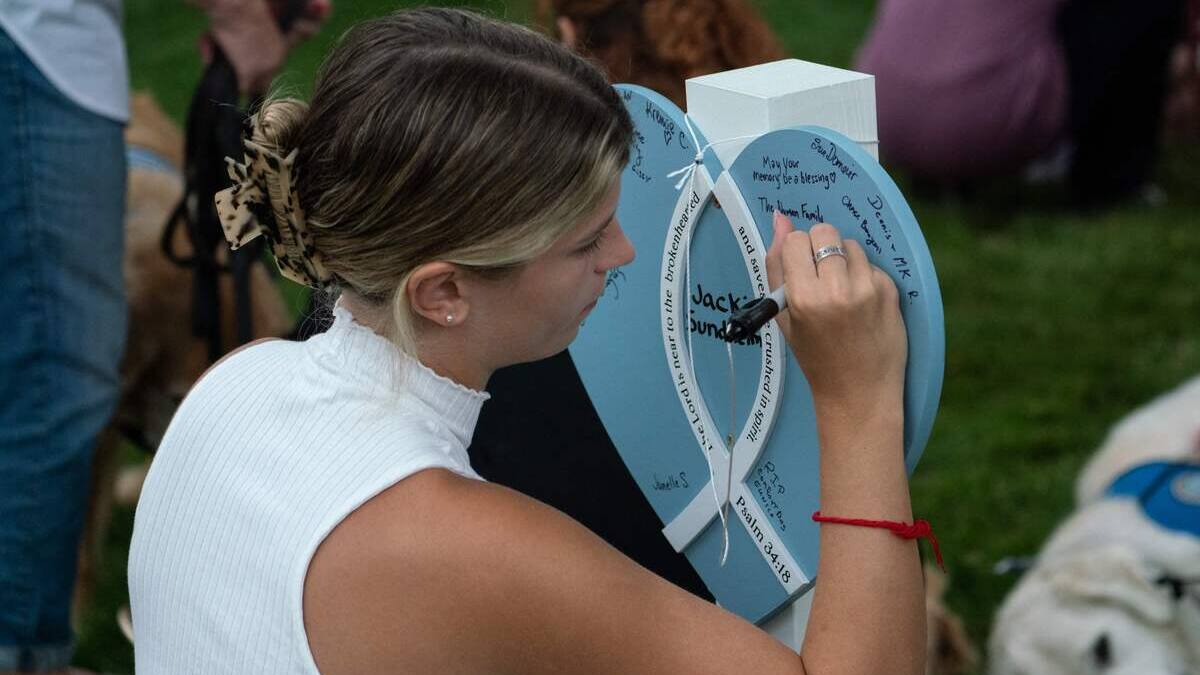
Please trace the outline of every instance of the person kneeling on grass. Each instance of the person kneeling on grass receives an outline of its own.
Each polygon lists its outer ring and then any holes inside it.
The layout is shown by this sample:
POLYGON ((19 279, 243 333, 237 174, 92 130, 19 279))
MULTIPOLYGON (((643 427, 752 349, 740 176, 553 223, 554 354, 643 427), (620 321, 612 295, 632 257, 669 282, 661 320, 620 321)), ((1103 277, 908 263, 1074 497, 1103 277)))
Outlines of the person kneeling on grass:
MULTIPOLYGON (((917 547, 884 531, 827 525, 820 534, 821 576, 801 657, 738 616, 703 601, 645 571, 567 517, 524 496, 478 479, 465 455, 490 373, 564 350, 603 291, 607 270, 630 262, 635 253, 614 216, 633 126, 617 95, 591 63, 527 29, 456 10, 422 8, 368 21, 347 32, 321 70, 311 102, 269 100, 249 125, 245 160, 230 167, 236 185, 217 197, 223 222, 235 246, 260 232, 269 238, 283 274, 310 285, 341 292, 331 329, 304 342, 266 341, 236 352, 206 374, 184 401, 163 440, 137 509, 129 572, 138 673, 813 673, 922 673, 924 660, 924 615, 917 547)), ((867 518, 912 519, 902 449, 902 397, 906 345, 896 288, 829 224, 798 232, 781 218, 768 257, 773 284, 787 283, 790 309, 778 318, 812 387, 821 441, 822 503, 825 512, 867 518), (813 250, 841 244, 846 252, 813 263, 813 250)))

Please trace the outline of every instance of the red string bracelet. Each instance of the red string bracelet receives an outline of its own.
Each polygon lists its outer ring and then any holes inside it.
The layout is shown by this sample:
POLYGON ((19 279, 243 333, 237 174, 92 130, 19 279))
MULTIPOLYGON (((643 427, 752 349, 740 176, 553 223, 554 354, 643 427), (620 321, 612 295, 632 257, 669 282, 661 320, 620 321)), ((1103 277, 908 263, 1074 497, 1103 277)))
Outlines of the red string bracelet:
POLYGON ((910 524, 894 521, 844 518, 823 516, 819 510, 812 514, 812 520, 816 522, 887 529, 900 538, 908 540, 915 539, 928 539, 932 547, 939 568, 945 573, 943 560, 937 540, 932 531, 932 527, 927 520, 919 519, 910 524))

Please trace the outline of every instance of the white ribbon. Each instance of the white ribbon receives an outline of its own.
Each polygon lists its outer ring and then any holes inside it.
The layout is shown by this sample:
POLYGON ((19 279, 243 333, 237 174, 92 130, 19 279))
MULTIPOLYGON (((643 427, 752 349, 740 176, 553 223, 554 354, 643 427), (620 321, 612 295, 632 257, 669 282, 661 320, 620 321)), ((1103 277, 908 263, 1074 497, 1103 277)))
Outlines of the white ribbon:
MULTIPOLYGON (((703 167, 704 153, 715 145, 740 140, 756 138, 757 135, 740 136, 709 143, 701 148, 696 132, 690 121, 690 115, 684 114, 684 122, 694 146, 698 148, 692 163, 668 174, 668 178, 683 174, 674 187, 677 192, 687 182, 694 191, 694 179, 698 167, 703 167)), ((716 490, 716 476, 709 447, 705 447, 705 455, 710 475, 710 481, 722 526, 723 547, 720 565, 726 564, 729 547, 728 522, 728 512, 732 474, 732 455, 728 464, 728 472, 725 497, 723 501, 716 490)), ((736 423, 735 373, 731 344, 726 344, 730 372, 731 410, 729 430, 731 439, 736 423)), ((685 302, 684 323, 690 316, 690 240, 685 249, 685 302)), ((689 367, 694 382, 695 369, 692 360, 691 331, 685 325, 689 367)), ((726 442, 727 448, 732 454, 733 442, 726 442)), ((695 213, 699 212, 698 206, 695 213)))
POLYGON ((701 148, 694 129, 690 121, 690 115, 684 114, 685 125, 694 145, 699 148, 691 163, 681 168, 667 174, 668 178, 683 174, 674 187, 677 192, 683 185, 694 177, 697 167, 703 165, 704 155, 707 150, 715 146, 735 141, 758 138, 760 134, 738 136, 711 142, 701 148))
POLYGON ((702 164, 690 175, 692 187, 680 196, 667 233, 661 270, 660 299, 664 348, 672 381, 693 433, 708 463, 712 495, 702 488, 676 517, 664 527, 664 535, 677 551, 682 551, 704 530, 715 516, 722 519, 724 544, 722 563, 728 558, 728 508, 735 505, 738 518, 787 593, 796 593, 809 581, 744 483, 765 444, 782 396, 784 367, 782 336, 776 324, 768 324, 760 334, 763 341, 763 360, 751 416, 726 454, 714 447, 716 428, 699 389, 692 357, 689 319, 690 287, 690 244, 696 221, 706 202, 715 194, 722 203, 734 236, 745 245, 739 246, 756 295, 767 294, 764 247, 748 208, 728 172, 723 173, 715 184, 702 164))

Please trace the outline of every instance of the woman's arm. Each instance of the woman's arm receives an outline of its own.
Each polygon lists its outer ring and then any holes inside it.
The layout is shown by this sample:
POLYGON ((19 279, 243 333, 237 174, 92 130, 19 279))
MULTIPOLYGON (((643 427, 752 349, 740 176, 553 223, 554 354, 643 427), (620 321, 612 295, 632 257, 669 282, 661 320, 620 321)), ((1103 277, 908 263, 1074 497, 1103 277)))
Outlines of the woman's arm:
POLYGON ((743 619, 694 596, 642 568, 562 513, 501 486, 462 478, 443 470, 428 470, 407 478, 358 509, 325 540, 310 564, 304 592, 304 618, 311 650, 323 675, 370 672, 505 673, 526 675, 657 674, 665 675, 804 674, 798 655, 743 619))
MULTIPOLYGON (((519 673, 776 674, 836 675, 921 673, 924 661, 924 608, 916 546, 885 531, 826 525, 821 534, 821 567, 802 658, 740 617, 688 594, 637 565, 563 514, 500 486, 464 479, 443 470, 428 470, 402 481, 352 513, 322 544, 309 567, 304 596, 305 623, 315 660, 326 675, 357 672, 519 673)), ((814 228, 812 237, 779 223, 768 270, 787 281, 791 309, 781 320, 814 392, 821 441, 822 507, 828 515, 906 520, 911 518, 902 450, 901 403, 905 348, 895 286, 867 263, 861 248, 847 243, 848 256, 813 265, 811 247, 837 236, 830 226, 814 228)))
MULTIPOLYGON (((843 241, 830 224, 815 225, 809 233, 794 231, 789 220, 777 215, 768 265, 772 286, 786 282, 789 308, 779 321, 812 388, 820 443, 820 506, 826 516, 912 522, 912 517, 903 452, 903 388, 907 346, 896 287, 883 272, 871 266, 857 241, 843 241), (813 252, 830 245, 844 245, 846 257, 832 256, 813 264, 813 252)), ((820 537, 820 568, 802 652, 805 663, 813 673, 923 673, 926 650, 923 581, 915 542, 900 539, 886 530, 823 524, 820 537)))

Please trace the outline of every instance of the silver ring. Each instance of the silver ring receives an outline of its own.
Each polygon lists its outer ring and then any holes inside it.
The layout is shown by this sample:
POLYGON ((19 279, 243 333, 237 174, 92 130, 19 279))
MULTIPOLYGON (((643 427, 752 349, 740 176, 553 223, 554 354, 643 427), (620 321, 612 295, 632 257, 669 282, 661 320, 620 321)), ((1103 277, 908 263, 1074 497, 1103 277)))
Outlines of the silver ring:
POLYGON ((846 253, 843 247, 839 245, 830 245, 818 249, 813 256, 814 265, 828 257, 837 255, 838 256, 846 257, 846 253))

